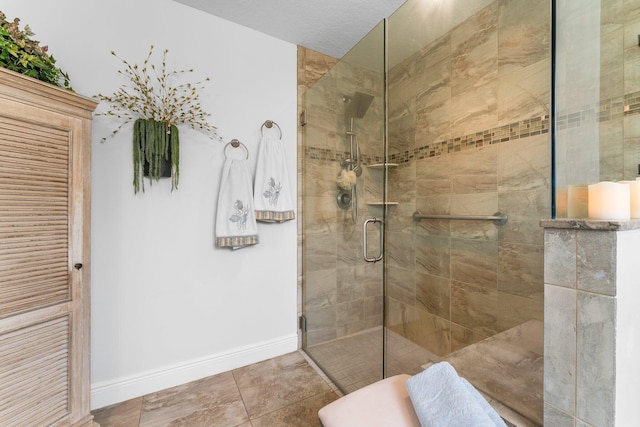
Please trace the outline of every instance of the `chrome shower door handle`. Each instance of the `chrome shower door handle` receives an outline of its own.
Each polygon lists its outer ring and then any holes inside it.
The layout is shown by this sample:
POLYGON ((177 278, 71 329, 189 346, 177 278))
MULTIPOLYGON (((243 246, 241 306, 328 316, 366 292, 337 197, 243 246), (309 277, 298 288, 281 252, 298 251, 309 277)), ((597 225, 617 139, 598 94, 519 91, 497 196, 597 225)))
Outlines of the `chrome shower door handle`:
POLYGON ((380 261, 383 257, 383 231, 384 225, 383 221, 375 217, 366 219, 363 224, 363 257, 365 261, 373 263, 380 261), (367 225, 370 223, 380 223, 380 243, 379 252, 378 256, 374 257, 369 257, 367 251, 367 225))

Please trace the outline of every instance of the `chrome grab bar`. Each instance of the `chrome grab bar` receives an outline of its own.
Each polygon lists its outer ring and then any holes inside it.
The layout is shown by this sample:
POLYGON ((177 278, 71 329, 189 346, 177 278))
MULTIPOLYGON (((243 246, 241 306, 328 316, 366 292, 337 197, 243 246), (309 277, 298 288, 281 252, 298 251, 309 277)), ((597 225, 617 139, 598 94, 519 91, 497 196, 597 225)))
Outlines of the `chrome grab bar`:
POLYGON ((382 220, 374 217, 366 219, 363 224, 363 257, 365 261, 374 263, 382 260, 383 256, 383 248, 384 234, 383 232, 384 224, 382 220), (377 257, 369 257, 367 251, 367 225, 370 223, 380 223, 380 249, 379 253, 377 257))
POLYGON ((495 225, 502 225, 506 224, 508 220, 508 216, 500 212, 497 212, 492 215, 477 215, 479 216, 471 215, 424 215, 417 211, 413 215, 413 219, 416 223, 423 219, 432 219, 455 220, 465 220, 488 221, 493 221, 495 225))

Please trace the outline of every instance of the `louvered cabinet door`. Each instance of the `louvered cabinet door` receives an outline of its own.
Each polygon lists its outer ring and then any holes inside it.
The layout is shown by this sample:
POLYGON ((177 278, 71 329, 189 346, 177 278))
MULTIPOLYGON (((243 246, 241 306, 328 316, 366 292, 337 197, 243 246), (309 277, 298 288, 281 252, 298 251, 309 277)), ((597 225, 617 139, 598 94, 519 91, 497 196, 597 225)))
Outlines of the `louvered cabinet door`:
POLYGON ((88 297, 89 265, 88 241, 90 117, 93 102, 42 84, 0 70, 0 426, 77 426, 92 425, 89 400, 89 302, 88 297))

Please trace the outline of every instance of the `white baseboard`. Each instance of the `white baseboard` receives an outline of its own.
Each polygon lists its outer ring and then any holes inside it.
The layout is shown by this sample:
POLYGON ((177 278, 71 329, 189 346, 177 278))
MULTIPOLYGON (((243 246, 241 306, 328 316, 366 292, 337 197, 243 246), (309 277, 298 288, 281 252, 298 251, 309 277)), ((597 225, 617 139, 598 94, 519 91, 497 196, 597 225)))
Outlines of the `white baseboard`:
POLYGON ((298 350, 298 337, 296 333, 288 336, 227 352, 187 361, 183 363, 112 380, 93 383, 91 387, 91 409, 100 408, 175 386, 265 360, 298 350))

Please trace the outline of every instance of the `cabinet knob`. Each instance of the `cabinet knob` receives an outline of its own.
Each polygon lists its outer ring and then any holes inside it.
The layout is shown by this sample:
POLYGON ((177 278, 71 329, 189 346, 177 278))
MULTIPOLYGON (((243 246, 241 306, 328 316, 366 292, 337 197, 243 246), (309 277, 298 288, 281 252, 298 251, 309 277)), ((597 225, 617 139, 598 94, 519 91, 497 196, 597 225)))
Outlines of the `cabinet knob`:
POLYGON ((74 263, 74 267, 76 270, 80 270, 83 266, 83 264, 81 263, 76 263, 75 265, 74 263))

